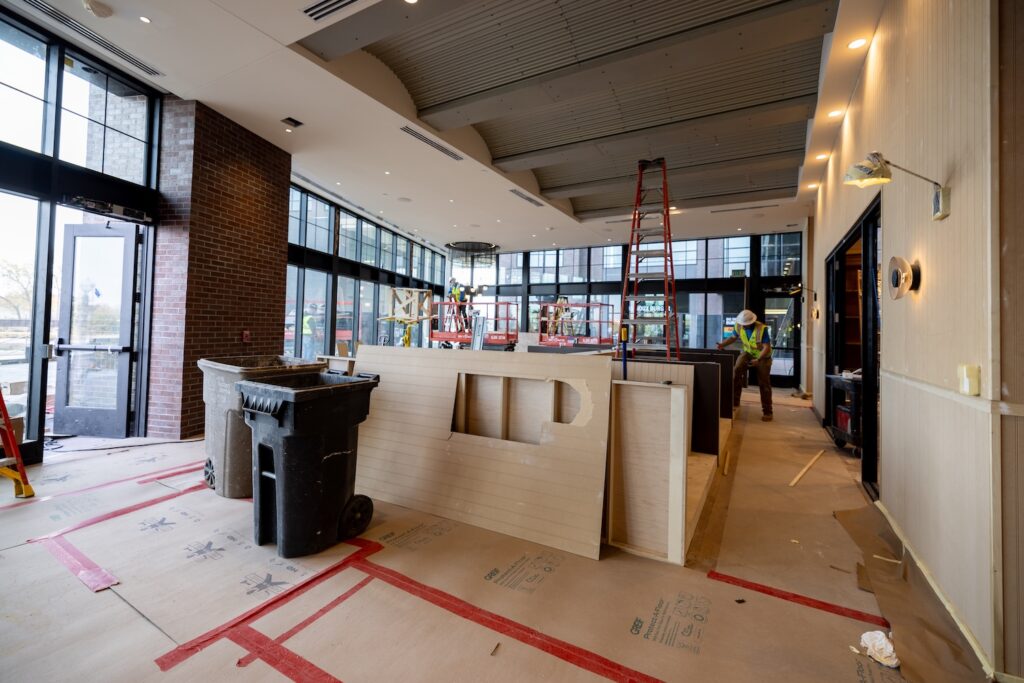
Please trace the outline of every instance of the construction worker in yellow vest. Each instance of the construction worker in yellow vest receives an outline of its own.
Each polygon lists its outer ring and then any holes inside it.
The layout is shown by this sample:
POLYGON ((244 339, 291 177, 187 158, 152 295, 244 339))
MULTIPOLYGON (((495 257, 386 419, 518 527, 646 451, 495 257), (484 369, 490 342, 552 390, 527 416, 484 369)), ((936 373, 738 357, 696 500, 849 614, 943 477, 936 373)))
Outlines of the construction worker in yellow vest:
POLYGON ((733 395, 734 407, 740 407, 740 397, 748 367, 755 368, 759 387, 762 409, 762 420, 767 422, 773 419, 771 379, 772 349, 769 329, 764 323, 758 322, 756 314, 749 310, 743 310, 737 316, 730 336, 716 346, 722 349, 738 341, 741 346, 741 352, 735 364, 733 381, 734 387, 733 395))

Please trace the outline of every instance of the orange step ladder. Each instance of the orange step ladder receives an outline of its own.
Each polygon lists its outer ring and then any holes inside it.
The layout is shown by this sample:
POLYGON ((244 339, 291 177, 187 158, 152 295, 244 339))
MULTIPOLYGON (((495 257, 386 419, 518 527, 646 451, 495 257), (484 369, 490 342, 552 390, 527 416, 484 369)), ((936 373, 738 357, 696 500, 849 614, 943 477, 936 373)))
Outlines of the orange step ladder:
POLYGON ((680 359, 681 348, 676 309, 676 292, 670 221, 670 206, 666 164, 664 158, 638 161, 638 176, 630 239, 622 294, 621 321, 627 355, 631 357, 639 350, 663 353, 667 360, 680 359))
POLYGON ((0 444, 3 448, 3 456, 0 460, 0 477, 11 479, 14 483, 16 498, 30 498, 34 496, 34 492, 29 482, 15 435, 13 425, 7 410, 6 404, 0 392, 0 417, 2 417, 2 424, 0 424, 0 444))

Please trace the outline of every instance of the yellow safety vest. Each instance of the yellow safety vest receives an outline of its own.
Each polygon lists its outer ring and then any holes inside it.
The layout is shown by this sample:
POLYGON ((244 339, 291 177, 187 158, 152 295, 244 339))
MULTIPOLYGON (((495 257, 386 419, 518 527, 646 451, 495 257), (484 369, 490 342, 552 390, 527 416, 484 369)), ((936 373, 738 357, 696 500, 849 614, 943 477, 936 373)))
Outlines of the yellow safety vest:
POLYGON ((312 335, 313 333, 310 324, 314 319, 314 316, 310 315, 305 315, 303 318, 303 326, 302 331, 304 335, 312 335))
POLYGON ((752 356, 756 359, 761 357, 762 352, 758 349, 758 345, 763 336, 766 326, 762 323, 755 323, 755 328, 752 336, 748 336, 747 331, 745 327, 737 324, 738 334, 740 341, 744 351, 752 356))

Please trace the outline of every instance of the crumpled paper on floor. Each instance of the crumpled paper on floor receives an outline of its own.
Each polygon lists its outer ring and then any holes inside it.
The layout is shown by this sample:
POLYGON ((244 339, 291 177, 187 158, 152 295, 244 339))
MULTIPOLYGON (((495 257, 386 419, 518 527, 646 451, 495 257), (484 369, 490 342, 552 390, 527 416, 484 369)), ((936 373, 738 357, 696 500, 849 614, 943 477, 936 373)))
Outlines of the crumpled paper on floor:
POLYGON ((865 649, 867 656, 879 663, 890 668, 898 668, 901 663, 895 654, 892 642, 884 632, 880 631, 869 631, 861 635, 860 646, 865 649))

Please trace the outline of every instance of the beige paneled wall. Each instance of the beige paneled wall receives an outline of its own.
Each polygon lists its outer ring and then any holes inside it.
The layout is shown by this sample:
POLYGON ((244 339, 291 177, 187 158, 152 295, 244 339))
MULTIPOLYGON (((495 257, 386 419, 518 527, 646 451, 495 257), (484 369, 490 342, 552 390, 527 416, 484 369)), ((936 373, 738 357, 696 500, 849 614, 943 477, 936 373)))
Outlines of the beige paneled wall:
POLYGON ((814 400, 819 411, 824 410, 825 293, 824 258, 855 222, 879 190, 842 186, 843 171, 875 149, 897 163, 952 187, 952 214, 941 223, 930 220, 931 185, 894 169, 894 181, 882 189, 882 268, 894 254, 921 263, 921 290, 897 302, 882 294, 882 395, 880 474, 881 498, 961 618, 990 657, 994 655, 993 428, 990 399, 998 399, 995 341, 993 201, 991 11, 987 0, 890 0, 884 9, 819 192, 814 238, 815 282, 822 314, 814 323, 814 400), (957 364, 976 364, 982 367, 982 399, 956 395, 957 364))

